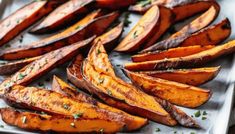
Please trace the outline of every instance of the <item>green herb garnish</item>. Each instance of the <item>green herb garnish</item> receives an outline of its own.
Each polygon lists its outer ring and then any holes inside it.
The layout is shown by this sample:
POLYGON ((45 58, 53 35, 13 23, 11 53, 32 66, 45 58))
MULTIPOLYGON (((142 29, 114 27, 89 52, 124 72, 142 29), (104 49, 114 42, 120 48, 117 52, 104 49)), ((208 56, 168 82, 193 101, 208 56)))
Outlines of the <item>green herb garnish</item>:
POLYGON ((97 53, 98 56, 101 52, 98 48, 97 53))
POLYGON ((133 35, 134 40, 137 36, 138 38, 137 32, 136 30, 133 34, 133 35))
POLYGON ((26 75, 21 73, 19 73, 18 78, 18 80, 22 80, 26 75))
POLYGON ((195 117, 200 117, 201 116, 201 112, 199 110, 195 113, 194 114, 195 117))
POLYGON ((144 7, 151 4, 151 0, 139 0, 138 4, 142 6, 143 7, 144 7))
POLYGON ((69 110, 70 109, 69 105, 65 104, 63 106, 64 109, 69 110))
POLYGON ((206 120, 208 118, 206 117, 202 117, 202 120, 206 120))
POLYGON ((0 128, 4 128, 4 125, 0 125, 0 128))
POLYGON ((129 12, 125 12, 124 17, 124 26, 127 27, 128 27, 131 22, 129 19, 130 13, 129 12))
POLYGON ((77 119, 81 117, 82 115, 82 113, 76 113, 78 114, 73 114, 74 119, 77 119))
POLYGON ((160 132, 161 131, 160 128, 156 128, 155 132, 160 132))
POLYGON ((203 115, 207 115, 207 112, 205 111, 203 111, 203 115))

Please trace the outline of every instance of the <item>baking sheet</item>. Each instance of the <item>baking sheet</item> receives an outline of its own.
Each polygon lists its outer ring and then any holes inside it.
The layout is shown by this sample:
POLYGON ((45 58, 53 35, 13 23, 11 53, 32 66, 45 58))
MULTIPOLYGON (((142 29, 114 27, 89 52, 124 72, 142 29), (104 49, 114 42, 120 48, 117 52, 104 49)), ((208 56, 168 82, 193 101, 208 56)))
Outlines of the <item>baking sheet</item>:
MULTIPOLYGON (((195 118, 198 123, 204 128, 200 129, 193 129, 181 127, 182 126, 170 127, 152 122, 137 132, 133 133, 143 133, 148 134, 157 133, 163 133, 172 134, 176 131, 179 134, 189 134, 193 132, 199 134, 225 134, 227 130, 233 99, 234 90, 235 74, 235 59, 233 55, 229 55, 221 58, 205 66, 223 66, 218 76, 212 81, 208 83, 201 86, 201 87, 213 90, 213 94, 210 100, 205 104, 199 108, 195 109, 182 108, 187 114, 192 115, 199 110, 201 111, 205 111, 209 114, 206 115, 207 119, 202 121, 201 117, 199 118, 195 118), (161 132, 156 132, 156 128, 160 128, 161 132)), ((235 29, 235 11, 234 9, 235 5, 235 1, 229 0, 218 0, 221 7, 221 11, 219 16, 214 23, 215 23, 225 18, 225 16, 229 18, 231 22, 232 28, 235 29)), ((29 2, 31 0, 4 0, 0 1, 0 17, 1 19, 7 16, 14 11, 29 2)), ((4 46, 0 49, 4 49, 5 46, 9 47, 19 47, 29 43, 51 35, 36 36, 28 34, 27 30, 7 45, 4 46), (22 40, 22 43, 19 41, 22 40)), ((65 67, 68 65, 66 64, 59 68, 55 69, 49 73, 33 83, 29 86, 38 86, 38 82, 45 83, 46 88, 50 89, 53 74, 55 74, 62 78, 66 81, 66 74, 65 67), (50 81, 47 80, 50 79, 50 81)), ((110 55, 110 59, 120 77, 127 80, 123 75, 120 69, 120 65, 122 65, 125 63, 130 62, 129 56, 112 52, 110 55)), ((0 128, 0 132, 23 133, 31 133, 15 127, 9 126, 0 120, 0 124, 4 125, 4 128, 0 128)), ((132 22, 128 28, 125 28, 124 36, 127 34, 131 27, 133 27, 137 22, 140 16, 131 14, 130 19, 132 22)), ((176 29, 181 28, 185 23, 190 22, 192 18, 176 25, 176 29)), ((0 107, 5 107, 6 105, 3 100, 0 99, 0 107)), ((233 31, 231 36, 228 40, 235 39, 235 32, 233 31)), ((2 81, 6 76, 0 76, 0 81, 2 81)))

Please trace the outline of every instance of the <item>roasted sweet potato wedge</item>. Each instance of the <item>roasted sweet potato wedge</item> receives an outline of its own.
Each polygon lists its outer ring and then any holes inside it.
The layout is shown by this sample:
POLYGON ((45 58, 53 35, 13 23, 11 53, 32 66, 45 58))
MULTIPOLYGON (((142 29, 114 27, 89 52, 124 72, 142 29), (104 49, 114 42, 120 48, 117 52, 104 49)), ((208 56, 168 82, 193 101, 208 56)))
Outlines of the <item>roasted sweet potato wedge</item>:
POLYGON ((184 69, 173 69, 154 71, 143 71, 138 73, 141 74, 142 74, 157 78, 159 78, 163 79, 177 82, 190 85, 197 86, 201 85, 211 80, 216 77, 219 72, 220 68, 221 67, 208 67, 206 68, 202 68, 184 69))
MULTIPOLYGON (((87 72, 89 75, 93 75, 96 77, 91 77, 87 79, 87 77, 83 75, 88 88, 87 90, 95 94, 107 103, 112 106, 117 107, 125 111, 136 114, 146 117, 155 121, 159 121, 160 117, 160 122, 173 125, 174 121, 170 118, 168 114, 163 118, 161 116, 159 117, 154 112, 150 112, 149 109, 143 108, 145 107, 149 107, 148 103, 146 106, 139 108, 142 104, 138 102, 131 102, 138 98, 146 104, 152 97, 145 94, 131 85, 124 82, 117 77, 108 59, 108 55, 106 53, 102 44, 98 43, 98 44, 94 45, 90 51, 88 58, 84 61, 83 68, 85 64, 91 67, 87 72), (96 80, 92 80, 94 78, 98 78, 98 84, 96 80), (125 95, 126 92, 129 95, 125 95), (148 100, 142 100, 146 98, 148 100)), ((166 101, 164 101, 159 98, 155 98, 152 100, 151 107, 156 107, 155 111, 157 109, 161 110, 158 103, 165 109, 170 113, 170 117, 172 116, 178 123, 184 126, 191 127, 199 127, 197 123, 190 117, 182 111, 173 105, 166 101)), ((84 68, 83 71, 84 73, 84 68)))
POLYGON ((41 111, 54 115, 60 115, 69 116, 74 115, 82 118, 97 119, 106 120, 125 123, 123 122, 126 118, 121 114, 112 112, 112 111, 104 109, 99 108, 92 104, 76 100, 53 91, 31 87, 26 87, 18 85, 16 85, 9 88, 9 89, 4 96, 5 101, 9 104, 16 107, 21 107, 26 108, 32 110, 41 111))
POLYGON ((174 18, 175 16, 170 9, 162 6, 159 6, 160 14, 159 22, 158 23, 158 27, 156 31, 155 29, 153 36, 152 34, 151 38, 148 38, 148 41, 147 39, 145 44, 144 42, 144 48, 146 48, 153 45, 169 28, 174 22, 174 18))
POLYGON ((31 33, 38 34, 50 33, 60 29, 64 27, 69 24, 72 24, 72 22, 76 22, 78 19, 90 10, 91 10, 91 6, 94 4, 95 0, 71 0, 69 1, 57 8, 51 13, 41 22, 32 29, 30 31, 31 33))
POLYGON ((180 46, 184 46, 201 45, 201 46, 208 45, 215 45, 222 42, 230 36, 231 32, 231 26, 230 22, 228 18, 226 18, 219 23, 204 29, 194 34, 193 34, 182 42, 180 45, 180 46))
POLYGON ((153 6, 152 8, 148 10, 149 11, 145 13, 134 27, 128 34, 120 43, 115 49, 116 51, 121 52, 131 52, 139 50, 142 46, 142 48, 145 47, 141 45, 146 42, 146 39, 152 36, 158 28, 160 17, 160 12, 158 7, 157 6, 153 6))
POLYGON ((33 81, 54 68, 58 65, 62 64, 67 61, 71 59, 74 56, 83 48, 84 48, 90 44, 88 43, 91 43, 95 37, 92 37, 88 39, 74 44, 69 46, 64 47, 60 49, 53 51, 44 55, 40 58, 37 60, 36 60, 20 70, 18 72, 4 80, 0 85, 0 95, 3 95, 6 90, 4 90, 14 85, 18 84, 22 85, 26 85, 33 81))
POLYGON ((210 61, 214 60, 219 57, 225 55, 233 53, 235 50, 235 40, 233 40, 226 43, 224 44, 201 52, 188 56, 180 58, 174 58, 159 60, 149 61, 145 62, 131 63, 127 63, 125 66, 126 69, 134 71, 146 71, 163 69, 174 68, 186 68, 198 66, 202 65, 209 62, 210 61))
POLYGON ((96 0, 96 7, 101 8, 105 8, 114 10, 122 8, 127 7, 130 5, 135 4, 136 0, 117 0, 119 1, 115 0, 96 0))
POLYGON ((59 93, 77 100, 83 102, 84 102, 92 104, 97 107, 103 109, 119 114, 123 115, 123 121, 126 125, 126 131, 130 131, 138 129, 147 124, 147 119, 146 119, 139 117, 130 115, 120 110, 109 106, 101 103, 97 101, 91 97, 80 92, 74 88, 70 86, 58 77, 54 76, 53 79, 52 90, 59 93))
POLYGON ((198 53, 212 48, 215 46, 207 45, 209 46, 194 46, 182 47, 172 48, 167 50, 152 52, 145 53, 132 56, 132 61, 135 62, 140 62, 156 60, 161 60, 166 58, 170 58, 183 57, 198 53))
POLYGON ((137 72, 131 72, 127 70, 124 71, 127 75, 135 85, 139 87, 147 93, 151 95, 155 96, 168 101, 174 104, 181 106, 193 108, 200 106, 209 100, 210 97, 212 93, 210 90, 207 90, 188 85, 183 84, 158 78, 156 78, 143 74, 141 74, 137 72))
POLYGON ((6 50, 2 50, 0 56, 1 59, 11 60, 15 59, 19 59, 33 57, 38 56, 56 49, 60 48, 64 46, 69 45, 89 37, 93 35, 98 35, 102 34, 113 21, 119 16, 119 12, 114 12, 107 15, 97 18, 95 18, 101 14, 101 12, 99 11, 95 11, 74 25, 64 31, 60 33, 31 44, 20 48, 6 50))
POLYGON ((149 1, 145 1, 135 4, 137 5, 131 6, 130 5, 129 10, 132 11, 136 12, 143 13, 148 10, 151 6, 156 5, 160 5, 165 6, 168 8, 172 9, 172 10, 176 16, 175 21, 179 21, 187 18, 201 12, 205 11, 211 7, 212 6, 213 6, 217 9, 216 10, 218 14, 220 10, 220 7, 216 1, 214 0, 193 0, 195 1, 187 0, 176 1, 172 0, 151 0, 149 1), (186 11, 188 12, 185 12, 186 11))
POLYGON ((36 57, 20 60, 11 62, 7 62, 2 64, 0 64, 0 75, 7 75, 12 74, 16 72, 24 67, 30 63, 40 58, 40 56, 36 57))
POLYGON ((209 45, 216 45, 229 37, 231 33, 231 28, 229 20, 226 18, 219 23, 201 30, 193 34, 183 35, 174 38, 170 38, 162 41, 150 47, 145 49, 138 53, 143 53, 152 52, 156 51, 161 50, 172 48, 180 46, 191 46, 198 45, 202 46, 209 45))
POLYGON ((125 125, 123 122, 119 122, 102 119, 77 118, 76 118, 72 116, 50 115, 43 115, 35 113, 29 112, 23 112, 15 110, 11 108, 2 108, 0 112, 1 114, 2 120, 6 123, 13 126, 16 126, 23 129, 36 131, 34 130, 43 131, 50 131, 68 133, 83 133, 96 132, 113 133, 122 131, 125 125))
MULTIPOLYGON (((86 89, 86 85, 82 77, 81 70, 80 71, 82 62, 84 59, 82 55, 83 54, 79 54, 68 67, 67 70, 67 74, 68 80, 70 80, 76 87, 86 89)), ((111 51, 115 46, 116 41, 118 40, 122 33, 123 29, 123 23, 120 23, 120 24, 113 28, 109 31, 96 38, 93 42, 92 45, 99 41, 101 41, 107 51, 111 51)))
POLYGON ((54 8, 60 4, 63 0, 59 1, 35 1, 30 3, 19 9, 9 16, 2 20, 0 22, 1 31, 0 36, 0 46, 1 46, 8 42, 15 37, 24 30, 26 29, 44 16, 51 12, 54 8))

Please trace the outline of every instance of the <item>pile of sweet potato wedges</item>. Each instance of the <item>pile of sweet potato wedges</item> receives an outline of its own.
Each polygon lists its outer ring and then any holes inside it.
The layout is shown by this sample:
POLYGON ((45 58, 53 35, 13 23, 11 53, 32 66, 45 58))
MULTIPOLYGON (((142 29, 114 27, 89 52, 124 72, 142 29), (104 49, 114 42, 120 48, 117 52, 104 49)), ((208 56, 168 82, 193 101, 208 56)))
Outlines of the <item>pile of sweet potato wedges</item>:
POLYGON ((0 50, 0 59, 7 62, 0 66, 0 75, 8 75, 0 85, 0 97, 8 103, 10 107, 0 109, 2 120, 6 123, 23 129, 37 131, 50 131, 72 133, 105 133, 128 132, 140 129, 147 124, 149 120, 170 126, 180 125, 185 127, 200 128, 200 124, 175 105, 190 108, 196 108, 207 102, 213 93, 213 89, 204 89, 199 86, 213 79, 219 72, 220 66, 206 67, 207 63, 219 57, 235 52, 235 41, 230 41, 222 45, 218 45, 231 36, 230 20, 226 18, 218 23, 210 25, 217 17, 221 8, 215 0, 182 0, 178 1, 170 0, 69 0, 53 0, 31 2, 0 21, 0 45, 4 46, 26 29, 31 27, 28 32, 35 35, 53 33, 42 39, 18 48, 5 48, 0 50), (78 90, 55 75, 50 90, 37 87, 30 87, 31 83, 55 68, 71 60, 71 62, 66 69, 68 80, 80 90, 78 90), (122 71, 132 82, 127 82, 117 76, 107 54, 112 51, 131 54, 132 62, 123 65, 122 71), (124 23, 118 21, 122 13, 127 11, 140 14, 141 18, 125 37, 121 39, 124 23), (181 29, 165 39, 160 39, 173 25, 196 14, 200 15, 181 29), (36 24, 39 19, 43 21, 36 24))

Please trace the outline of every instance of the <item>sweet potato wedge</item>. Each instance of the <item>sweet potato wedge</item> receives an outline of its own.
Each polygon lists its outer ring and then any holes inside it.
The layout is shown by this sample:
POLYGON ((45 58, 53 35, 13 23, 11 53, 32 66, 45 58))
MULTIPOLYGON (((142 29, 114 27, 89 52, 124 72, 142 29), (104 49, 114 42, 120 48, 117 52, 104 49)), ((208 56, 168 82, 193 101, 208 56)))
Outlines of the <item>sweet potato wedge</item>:
MULTIPOLYGON (((67 76, 68 80, 70 80, 76 87, 86 89, 86 85, 82 77, 81 70, 80 71, 82 62, 84 59, 82 55, 83 54, 79 54, 72 62, 68 67, 66 70, 67 70, 67 76)), ((96 38, 93 42, 92 45, 99 41, 101 41, 107 51, 111 51, 115 46, 116 41, 118 40, 122 33, 123 29, 123 23, 120 23, 120 24, 113 28, 109 31, 96 38)))
POLYGON ((231 26, 230 22, 228 18, 226 18, 219 23, 204 29, 192 35, 183 41, 180 45, 181 46, 186 46, 199 45, 203 46, 204 45, 215 45, 222 42, 228 38, 230 36, 231 32, 231 26))
POLYGON ((145 71, 139 72, 137 73, 142 74, 157 78, 165 79, 166 80, 173 81, 181 83, 195 86, 199 86, 211 80, 216 77, 219 72, 220 68, 221 67, 208 67, 206 68, 202 68, 184 69, 178 69, 154 71, 145 71))
POLYGON ((158 50, 162 50, 176 47, 181 46, 191 46, 198 45, 202 46, 209 45, 216 45, 229 37, 231 33, 231 28, 229 20, 227 18, 216 24, 203 29, 193 34, 183 35, 174 38, 170 38, 162 41, 150 47, 145 49, 138 53, 142 53, 153 52, 158 50))
MULTIPOLYGON (((84 78, 88 88, 87 90, 95 94, 103 100, 110 105, 131 113, 137 114, 148 118, 157 121, 160 119, 155 117, 157 117, 156 113, 150 112, 149 113, 148 109, 145 109, 138 107, 142 104, 138 104, 140 102, 137 102, 137 106, 136 107, 136 102, 132 102, 132 100, 135 100, 137 96, 141 97, 140 100, 150 97, 149 99, 151 99, 151 97, 145 94, 131 85, 124 82, 118 78, 117 77, 108 59, 108 56, 105 51, 102 45, 102 44, 97 43, 99 44, 94 45, 89 54, 88 58, 89 59, 84 61, 84 64, 88 63, 87 65, 91 65, 89 62, 91 62, 93 66, 90 68, 92 69, 88 71, 89 75, 96 75, 90 79, 88 79, 83 75, 84 78), (98 84, 92 81, 93 78, 98 78, 98 84), (103 81, 102 76, 108 77, 107 81, 103 81), (127 89, 131 87, 131 91, 127 89), (127 91, 128 95, 124 95, 127 91), (135 95, 136 93, 140 95, 135 95), (115 83, 119 83, 118 85, 115 83), (109 88, 113 88, 113 90, 111 89, 109 88), (95 73, 97 74, 92 74, 95 73)), ((165 109, 170 113, 170 117, 172 116, 178 123, 184 126, 191 127, 199 127, 199 125, 190 117, 182 111, 173 105, 166 101, 162 100, 159 98, 154 98, 155 101, 153 101, 155 106, 159 108, 158 103, 165 109)), ((171 118, 170 119, 168 113, 167 116, 162 119, 162 117, 160 117, 161 122, 166 122, 168 123, 164 123, 169 125, 169 122, 172 126, 174 122, 171 118)), ((144 107, 149 107, 148 105, 144 107)), ((146 101, 143 102, 146 103, 146 101)))
POLYGON ((55 7, 59 5, 60 2, 61 4, 63 0, 59 1, 35 1, 30 3, 19 9, 9 16, 2 20, 0 22, 1 31, 0 36, 0 46, 1 46, 8 42, 15 37, 24 30, 26 29, 44 16, 51 12, 55 7))
POLYGON ((146 42, 145 44, 144 42, 144 48, 146 48, 153 45, 169 28, 174 22, 174 18, 175 16, 170 9, 162 6, 159 6, 160 16, 160 18, 157 30, 156 29, 154 33, 146 42))
POLYGON ((95 11, 87 16, 83 19, 64 31, 60 33, 31 44, 20 48, 5 50, 1 51, 0 58, 3 59, 9 60, 26 58, 38 56, 56 49, 60 48, 64 46, 69 45, 84 39, 92 36, 93 35, 98 35, 102 34, 111 23, 119 16, 119 12, 114 12, 107 15, 97 18, 95 18, 101 14, 101 12, 99 11, 95 11))
POLYGON ((103 119, 98 119, 80 118, 76 119, 72 116, 51 115, 43 115, 35 113, 29 112, 23 112, 15 110, 11 108, 1 108, 1 112, 0 110, 1 116, 3 121, 8 124, 14 126, 16 126, 23 129, 36 131, 42 131, 46 132, 50 131, 68 133, 86 133, 95 132, 114 133, 119 132, 123 130, 125 124, 121 122, 112 121, 103 119))
POLYGON ((64 95, 70 97, 79 101, 88 103, 92 104, 97 107, 103 109, 119 114, 123 115, 123 121, 126 125, 126 131, 130 131, 138 129, 142 127, 147 124, 147 119, 141 118, 142 117, 133 116, 124 112, 120 110, 109 106, 101 103, 97 101, 91 97, 80 92, 74 88, 70 86, 58 77, 54 76, 53 79, 52 87, 52 91, 54 91, 64 95))
POLYGON ((84 48, 89 45, 95 37, 92 37, 88 39, 74 44, 69 46, 64 47, 60 49, 53 51, 42 56, 40 59, 36 60, 20 70, 18 72, 4 80, 0 85, 0 95, 3 95, 6 89, 14 85, 18 84, 22 85, 26 85, 33 81, 54 68, 58 65, 62 64, 67 61, 69 60, 79 52, 83 48, 84 48))
POLYGON ((3 64, 0 64, 0 75, 5 75, 12 74, 16 72, 24 67, 30 63, 40 58, 40 56, 36 57, 20 60, 11 62, 7 62, 3 64))
POLYGON ((4 96, 5 101, 9 104, 16 107, 21 107, 26 108, 32 110, 41 111, 54 115, 59 115, 70 116, 72 115, 78 117, 92 119, 97 119, 106 120, 125 123, 123 122, 125 117, 121 114, 115 113, 108 110, 98 108, 92 104, 91 104, 73 99, 65 96, 56 92, 51 91, 49 90, 41 89, 33 87, 26 87, 18 85, 16 85, 9 88, 9 89, 4 96))
POLYGON ((150 61, 134 63, 127 63, 125 66, 126 69, 133 71, 141 71, 159 70, 171 68, 188 68, 202 65, 209 62, 210 61, 214 60, 219 57, 225 55, 233 53, 235 50, 235 40, 233 40, 226 43, 224 44, 201 52, 199 53, 184 57, 180 58, 174 58, 159 60, 150 61))
POLYGON ((137 3, 136 5, 132 6, 129 7, 129 10, 132 11, 142 13, 146 12, 151 6, 156 5, 166 6, 168 8, 172 9, 172 10, 176 16, 175 21, 180 21, 196 14, 207 10, 208 9, 212 6, 214 6, 216 9, 218 14, 220 10, 220 7, 216 1, 214 0, 193 0, 195 1, 187 0, 176 1, 172 0, 152 0, 150 1, 137 3), (188 12, 185 12, 186 11, 188 12))
POLYGON ((131 72, 127 70, 125 70, 126 75, 127 75, 136 86, 141 88, 144 91, 149 94, 160 98, 169 101, 169 102, 177 105, 186 107, 193 108, 200 106, 209 100, 210 97, 212 93, 210 90, 207 90, 188 85, 183 84, 158 78, 156 78, 143 74, 141 74, 137 72, 131 72))
POLYGON ((215 47, 210 45, 206 46, 199 46, 199 45, 197 46, 180 47, 179 47, 161 51, 151 52, 135 55, 131 57, 133 62, 140 62, 156 60, 161 60, 166 58, 170 58, 183 57, 198 53, 212 48, 215 47))
POLYGON ((119 1, 115 0, 96 0, 96 7, 100 8, 104 8, 108 9, 115 10, 122 8, 127 7, 130 5, 135 4, 136 0, 117 0, 119 1))
POLYGON ((146 41, 147 38, 152 36, 158 28, 160 17, 160 12, 158 7, 157 6, 153 6, 152 8, 148 10, 149 11, 145 13, 134 27, 128 34, 120 43, 115 49, 116 51, 121 52, 131 52, 136 51, 144 47, 145 46, 142 46, 146 41))
POLYGON ((51 33, 64 27, 69 24, 72 24, 72 22, 75 22, 82 16, 90 10, 91 10, 91 6, 94 4, 95 0, 70 0, 57 8, 51 13, 41 22, 30 30, 30 33, 38 34, 51 33))

